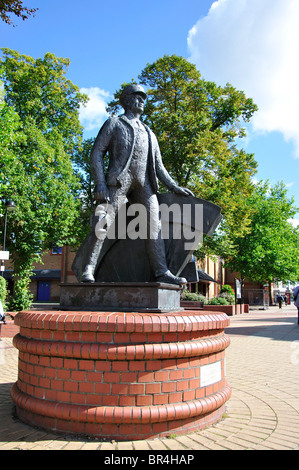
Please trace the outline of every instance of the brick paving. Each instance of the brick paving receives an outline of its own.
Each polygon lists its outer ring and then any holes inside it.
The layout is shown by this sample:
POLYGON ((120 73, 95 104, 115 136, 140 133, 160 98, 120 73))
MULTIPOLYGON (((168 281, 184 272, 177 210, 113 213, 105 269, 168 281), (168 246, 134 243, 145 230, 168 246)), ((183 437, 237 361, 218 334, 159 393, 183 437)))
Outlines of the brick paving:
POLYGON ((299 450, 299 327, 297 323, 297 309, 292 305, 281 308, 272 307, 267 310, 257 310, 231 317, 231 324, 226 331, 231 337, 231 343, 226 352, 226 377, 232 389, 232 396, 227 405, 226 413, 222 421, 203 431, 162 439, 150 439, 143 441, 113 442, 102 442, 91 439, 86 440, 62 436, 33 428, 22 423, 14 416, 14 406, 9 394, 11 386, 17 379, 17 350, 13 347, 11 338, 3 338, 0 342, 0 450, 92 450, 113 451, 117 450, 130 451, 205 450, 299 450))

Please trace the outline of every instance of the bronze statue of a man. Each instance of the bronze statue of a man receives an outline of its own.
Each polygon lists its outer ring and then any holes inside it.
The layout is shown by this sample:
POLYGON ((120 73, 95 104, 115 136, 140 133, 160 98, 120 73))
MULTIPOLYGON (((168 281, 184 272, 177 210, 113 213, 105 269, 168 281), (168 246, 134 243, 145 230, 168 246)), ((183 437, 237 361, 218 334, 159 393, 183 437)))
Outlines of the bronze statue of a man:
MULTIPOLYGON (((168 173, 163 165, 159 147, 156 137, 150 129, 139 119, 144 109, 144 103, 147 96, 143 88, 139 85, 130 85, 124 88, 119 101, 125 112, 122 116, 110 118, 106 121, 100 130, 91 153, 91 164, 92 172, 95 183, 95 199, 100 202, 109 202, 115 215, 119 207, 125 202, 142 204, 146 209, 148 224, 151 231, 146 240, 146 247, 152 272, 156 281, 180 285, 186 283, 185 279, 174 275, 167 269, 164 242, 161 235, 161 225, 159 217, 159 207, 157 198, 158 186, 158 180, 175 193, 186 195, 194 195, 189 190, 178 186, 168 173), (109 151, 109 164, 107 174, 104 173, 103 158, 109 151)), ((97 221, 96 216, 91 232, 84 243, 84 247, 80 254, 80 260, 75 258, 72 268, 80 282, 94 282, 100 254, 104 242, 104 238, 96 236, 96 225, 97 221)), ((110 223, 114 222, 110 218, 110 223)))

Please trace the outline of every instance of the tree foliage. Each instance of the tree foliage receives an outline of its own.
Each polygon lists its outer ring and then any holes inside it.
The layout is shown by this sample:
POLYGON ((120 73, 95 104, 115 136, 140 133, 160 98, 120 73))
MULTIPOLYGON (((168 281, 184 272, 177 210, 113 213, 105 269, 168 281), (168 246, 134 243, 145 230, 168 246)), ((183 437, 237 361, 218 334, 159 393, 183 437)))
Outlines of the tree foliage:
POLYGON ((74 171, 80 183, 80 195, 81 209, 78 215, 77 221, 78 233, 78 237, 79 241, 83 241, 90 231, 90 218, 96 206, 96 202, 94 198, 94 194, 95 184, 92 176, 90 164, 90 155, 95 139, 91 138, 83 141, 82 145, 74 155, 72 160, 74 171))
POLYGON ((1 177, 2 203, 9 199, 15 200, 16 208, 15 213, 8 218, 7 243, 14 265, 15 290, 13 309, 27 308, 30 304, 31 298, 27 289, 34 261, 39 259, 39 254, 42 250, 61 245, 75 242, 77 226, 76 220, 80 205, 78 197, 80 186, 78 179, 74 173, 71 160, 80 145, 82 137, 82 129, 79 122, 78 112, 80 104, 85 102, 85 97, 79 93, 78 88, 65 78, 69 61, 65 59, 58 59, 52 54, 46 54, 42 60, 21 55, 17 52, 3 49, 3 58, 1 62, 1 77, 4 83, 5 103, 2 109, 2 124, 9 132, 1 157, 1 177))
POLYGON ((70 60, 66 58, 57 58, 53 53, 46 53, 44 57, 36 59, 6 48, 2 48, 3 58, 1 62, 3 66, 2 78, 5 90, 5 100, 8 106, 12 106, 24 124, 33 122, 43 135, 50 137, 56 133, 61 134, 65 151, 72 155, 82 140, 82 128, 78 119, 79 105, 87 102, 87 97, 79 92, 79 88, 66 78, 70 60))
POLYGON ((6 308, 7 290, 7 286, 6 281, 4 278, 5 277, 0 276, 0 301, 2 304, 3 309, 5 312, 6 308))
POLYGON ((271 282, 275 280, 296 282, 299 277, 299 229, 293 227, 290 220, 299 209, 295 207, 293 198, 288 199, 287 190, 282 182, 278 183, 272 188, 268 182, 260 182, 256 187, 254 194, 244 202, 246 207, 251 206, 253 210, 249 233, 243 237, 237 237, 235 241, 236 251, 234 256, 226 261, 226 267, 238 273, 242 279, 247 278, 260 283, 271 282))
POLYGON ((36 8, 30 8, 23 6, 23 1, 19 0, 0 0, 0 17, 6 24, 12 25, 13 23, 11 18, 11 14, 15 15, 23 20, 27 20, 29 16, 34 14, 38 9, 36 8))
MULTIPOLYGON (((209 243, 214 251, 221 246, 221 250, 231 254, 232 248, 231 237, 245 233, 250 221, 250 211, 244 209, 243 199, 250 195, 254 188, 251 177, 256 173, 257 164, 253 155, 237 148, 236 141, 246 135, 243 123, 248 122, 257 108, 253 101, 229 84, 224 87, 217 86, 214 82, 204 80, 195 66, 183 58, 174 55, 162 57, 152 64, 148 64, 140 74, 138 82, 146 87, 148 95, 143 119, 151 128, 157 136, 161 150, 163 161, 166 167, 178 184, 190 188, 197 196, 221 206, 223 217, 221 232, 216 234, 209 243)), ((115 115, 119 110, 117 100, 125 84, 115 94, 116 99, 109 104, 108 111, 115 115)), ((208 249, 207 241, 204 250, 208 249)))
POLYGON ((2 101, 0 101, 0 141, 1 149, 0 182, 0 195, 4 195, 8 187, 8 181, 6 168, 14 166, 13 165, 15 146, 17 146, 24 142, 24 136, 22 132, 22 125, 18 115, 13 108, 9 107, 2 101))

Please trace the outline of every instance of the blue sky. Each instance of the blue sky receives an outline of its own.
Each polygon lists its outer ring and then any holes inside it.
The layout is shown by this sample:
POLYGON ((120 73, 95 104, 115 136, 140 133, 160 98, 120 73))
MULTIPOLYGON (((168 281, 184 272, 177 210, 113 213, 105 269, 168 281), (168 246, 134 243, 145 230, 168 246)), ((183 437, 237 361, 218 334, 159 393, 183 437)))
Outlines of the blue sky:
POLYGON ((166 54, 174 54, 182 56, 196 64, 203 77, 222 85, 228 82, 251 97, 260 108, 248 127, 248 135, 242 145, 246 151, 254 153, 259 166, 257 179, 267 179, 273 184, 281 180, 288 186, 289 196, 294 196, 295 202, 299 207, 299 121, 298 117, 299 99, 299 63, 298 59, 299 41, 299 0, 152 0, 145 2, 134 0, 127 2, 119 0, 79 0, 24 0, 24 6, 39 8, 35 16, 25 21, 15 20, 16 28, 0 22, 0 47, 8 47, 35 58, 41 57, 47 52, 52 52, 57 56, 70 58, 71 63, 67 77, 91 97, 89 104, 81 113, 81 121, 84 126, 86 137, 95 136, 106 117, 105 104, 122 82, 136 78, 147 63, 151 63, 166 54))

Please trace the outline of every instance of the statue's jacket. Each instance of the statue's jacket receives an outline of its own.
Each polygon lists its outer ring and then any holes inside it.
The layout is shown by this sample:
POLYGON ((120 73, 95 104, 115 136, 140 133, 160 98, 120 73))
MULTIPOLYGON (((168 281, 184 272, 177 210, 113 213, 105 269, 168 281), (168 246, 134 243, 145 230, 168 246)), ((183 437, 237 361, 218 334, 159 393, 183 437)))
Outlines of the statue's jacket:
MULTIPOLYGON (((91 154, 91 167, 94 179, 96 183, 105 182, 109 186, 122 186, 126 180, 132 157, 135 144, 136 135, 133 127, 129 119, 124 115, 108 119, 101 128, 95 141, 91 154), (109 151, 109 163, 107 175, 104 174, 103 157, 109 151)), ((151 185, 154 193, 158 192, 158 179, 168 188, 172 189, 176 184, 174 180, 169 175, 163 164, 157 138, 147 125, 143 124, 148 134, 149 139, 148 168, 151 185)))

